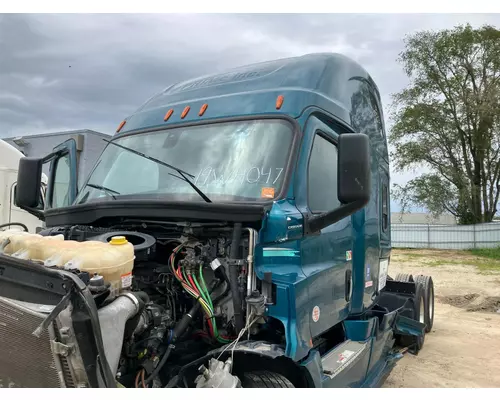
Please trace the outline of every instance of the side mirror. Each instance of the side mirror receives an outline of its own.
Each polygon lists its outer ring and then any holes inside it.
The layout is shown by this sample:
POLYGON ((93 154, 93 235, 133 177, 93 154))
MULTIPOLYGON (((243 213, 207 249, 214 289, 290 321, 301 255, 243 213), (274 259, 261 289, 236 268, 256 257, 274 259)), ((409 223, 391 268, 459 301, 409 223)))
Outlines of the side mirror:
POLYGON ((341 206, 333 210, 306 219, 306 233, 316 232, 328 226, 337 222, 364 207, 369 202, 371 191, 370 150, 370 145, 368 136, 364 134, 354 133, 347 133, 339 135, 338 146, 337 185, 338 198, 341 203, 341 206))
POLYGON ((16 195, 16 204, 22 209, 35 209, 39 206, 41 198, 41 183, 43 159, 37 158, 24 157, 20 159, 18 171, 16 195))
POLYGON ((363 202, 365 204, 369 201, 371 188, 369 141, 368 136, 363 134, 343 134, 339 136, 338 151, 338 199, 343 204, 347 204, 357 202, 363 202))

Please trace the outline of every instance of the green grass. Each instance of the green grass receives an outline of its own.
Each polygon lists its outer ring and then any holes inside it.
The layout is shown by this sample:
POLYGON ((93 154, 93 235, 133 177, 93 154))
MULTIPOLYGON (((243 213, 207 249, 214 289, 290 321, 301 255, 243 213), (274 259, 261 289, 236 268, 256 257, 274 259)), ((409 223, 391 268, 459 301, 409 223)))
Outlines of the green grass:
POLYGON ((469 253, 475 256, 483 258, 475 263, 476 267, 483 273, 495 271, 500 272, 500 247, 495 248, 473 249, 469 250, 469 253))
POLYGON ((437 260, 429 261, 422 263, 426 266, 431 267, 436 267, 446 265, 455 265, 464 264, 463 262, 459 262, 448 260, 441 259, 437 260))
POLYGON ((492 272, 500 272, 500 262, 493 263, 491 262, 479 262, 474 265, 479 269, 479 271, 483 273, 492 272))
POLYGON ((500 247, 495 248, 474 249, 469 250, 470 253, 475 256, 481 257, 488 258, 500 261, 500 247))

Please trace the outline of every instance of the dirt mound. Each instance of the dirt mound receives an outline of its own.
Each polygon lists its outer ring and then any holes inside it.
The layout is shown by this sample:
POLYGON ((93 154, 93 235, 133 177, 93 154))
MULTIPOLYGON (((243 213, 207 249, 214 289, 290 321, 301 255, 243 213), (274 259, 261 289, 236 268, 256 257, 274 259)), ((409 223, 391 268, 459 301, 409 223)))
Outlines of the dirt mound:
POLYGON ((439 296, 435 296, 439 301, 445 304, 464 309, 470 312, 500 312, 500 297, 485 297, 475 293, 470 294, 461 295, 439 296))
POLYGON ((476 311, 489 312, 495 312, 500 313, 500 297, 486 297, 479 305, 475 305, 471 307, 467 308, 467 311, 471 311, 472 312, 476 311))

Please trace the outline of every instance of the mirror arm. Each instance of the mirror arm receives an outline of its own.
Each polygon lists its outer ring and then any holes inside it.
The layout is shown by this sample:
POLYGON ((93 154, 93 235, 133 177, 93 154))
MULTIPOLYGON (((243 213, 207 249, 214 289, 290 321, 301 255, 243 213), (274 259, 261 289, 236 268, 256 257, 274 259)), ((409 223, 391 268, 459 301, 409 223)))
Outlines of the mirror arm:
POLYGON ((45 215, 43 211, 39 210, 33 208, 20 206, 19 208, 33 215, 39 219, 43 221, 45 221, 45 215))
POLYGON ((306 219, 305 234, 309 234, 314 233, 319 231, 325 227, 333 224, 350 215, 351 215, 362 208, 367 204, 369 199, 363 199, 351 203, 343 204, 339 207, 331 211, 326 212, 316 216, 311 217, 306 219))

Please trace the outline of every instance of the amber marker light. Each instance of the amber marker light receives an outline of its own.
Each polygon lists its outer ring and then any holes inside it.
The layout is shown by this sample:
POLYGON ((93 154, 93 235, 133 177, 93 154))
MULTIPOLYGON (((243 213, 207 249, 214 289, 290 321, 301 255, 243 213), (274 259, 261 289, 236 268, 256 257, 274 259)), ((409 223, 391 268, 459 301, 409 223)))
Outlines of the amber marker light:
POLYGON ((199 114, 200 117, 203 116, 203 115, 207 109, 208 108, 208 104, 203 104, 200 109, 199 114))
POLYGON ((119 125, 116 131, 116 133, 119 133, 124 126, 125 126, 126 122, 126 120, 123 120, 119 125))
POLYGON ((190 106, 186 106, 183 111, 181 115, 181 119, 184 119, 187 115, 190 110, 190 106))
POLYGON ((171 110, 168 110, 164 117, 164 121, 166 122, 171 117, 173 113, 173 109, 169 109, 171 110))
POLYGON ((277 98, 276 103, 276 109, 279 110, 281 108, 284 101, 284 97, 283 95, 279 95, 277 98))

